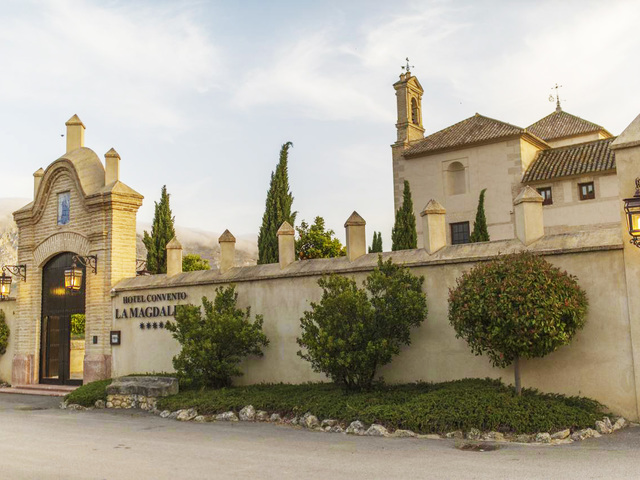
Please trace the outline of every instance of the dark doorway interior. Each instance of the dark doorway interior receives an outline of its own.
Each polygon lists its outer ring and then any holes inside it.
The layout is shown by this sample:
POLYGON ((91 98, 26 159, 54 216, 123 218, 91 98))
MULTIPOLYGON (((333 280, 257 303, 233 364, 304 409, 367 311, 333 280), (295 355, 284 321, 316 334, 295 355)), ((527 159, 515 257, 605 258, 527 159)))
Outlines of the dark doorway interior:
MULTIPOLYGON (((79 290, 65 290, 64 277, 64 271, 72 266, 74 254, 66 252, 58 255, 49 261, 43 269, 41 341, 40 360, 40 383, 75 385, 82 384, 85 336, 84 331, 85 296, 85 280, 79 290)), ((83 279, 86 279, 86 272, 83 271, 83 279)))

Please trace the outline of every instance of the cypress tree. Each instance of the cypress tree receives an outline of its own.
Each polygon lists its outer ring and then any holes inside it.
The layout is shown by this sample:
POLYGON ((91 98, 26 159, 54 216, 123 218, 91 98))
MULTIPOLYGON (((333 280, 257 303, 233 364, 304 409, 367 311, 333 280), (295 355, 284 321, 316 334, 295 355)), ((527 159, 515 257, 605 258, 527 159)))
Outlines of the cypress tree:
POLYGON ((272 171, 269 189, 267 195, 265 209, 258 237, 258 264, 278 263, 278 246, 277 231, 285 220, 293 226, 297 212, 291 212, 293 197, 289 189, 288 172, 288 149, 294 145, 290 142, 286 142, 281 148, 279 162, 274 173, 272 171))
POLYGON ((413 211, 413 205, 409 183, 407 180, 404 180, 403 204, 396 212, 394 226, 392 230, 392 251, 411 249, 417 248, 417 239, 416 220, 413 211))
POLYGON ((373 236, 372 244, 369 248, 367 253, 382 253, 383 251, 383 247, 382 243, 381 232, 378 232, 374 231, 373 236))
POLYGON ((154 274, 166 273, 167 268, 166 245, 175 237, 174 220, 169 203, 169 195, 164 184, 162 188, 160 201, 155 203, 155 210, 152 227, 150 236, 147 231, 144 231, 143 242, 147 250, 147 270, 154 274))
POLYGON ((484 208, 484 201, 486 189, 483 189, 480 194, 479 199, 476 216, 474 223, 473 231, 470 237, 470 242, 474 243, 477 242, 482 242, 489 241, 490 239, 488 231, 485 213, 484 208))

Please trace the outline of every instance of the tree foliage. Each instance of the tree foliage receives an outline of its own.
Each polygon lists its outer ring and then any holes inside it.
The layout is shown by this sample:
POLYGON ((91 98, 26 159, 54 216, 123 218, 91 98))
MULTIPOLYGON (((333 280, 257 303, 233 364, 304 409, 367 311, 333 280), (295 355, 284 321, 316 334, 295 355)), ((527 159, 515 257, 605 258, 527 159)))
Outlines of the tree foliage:
POLYGON ((486 189, 483 189, 480 194, 479 199, 475 221, 474 222, 473 231, 470 237, 470 242, 474 243, 477 242, 483 242, 490 241, 484 207, 484 202, 486 189))
POLYGON ((368 253, 382 253, 383 251, 383 246, 382 241, 381 232, 375 232, 374 230, 372 244, 368 249, 368 253))
POLYGON ((196 254, 188 254, 183 257, 182 264, 182 268, 183 272, 195 271, 210 270, 210 265, 208 259, 203 259, 200 255, 196 254))
POLYGON ((321 278, 318 282, 323 291, 321 301, 317 303, 311 303, 311 310, 305 312, 301 320, 302 335, 297 340, 298 344, 306 350, 297 352, 300 357, 310 362, 314 371, 325 373, 335 382, 350 390, 371 388, 378 368, 391 362, 392 358, 399 353, 402 345, 409 345, 411 328, 419 326, 427 315, 426 295, 421 291, 424 278, 412 275, 408 268, 393 264, 390 258, 386 263, 379 257, 378 266, 364 281, 364 288, 359 288, 353 279, 335 275, 321 278))
POLYGON ((5 314, 3 310, 0 310, 0 355, 4 355, 8 346, 10 331, 9 327, 6 322, 5 314))
POLYGON ((405 179, 403 194, 403 204, 396 212, 394 226, 392 230, 392 251, 411 249, 417 248, 417 240, 416 219, 413 210, 413 205, 409 182, 405 179))
POLYGON ((459 278, 456 287, 449 292, 449 320, 459 338, 464 338, 475 355, 486 354, 494 366, 504 368, 516 362, 516 388, 520 390, 518 359, 542 357, 569 343, 577 331, 584 326, 588 304, 586 294, 579 286, 575 278, 553 266, 544 259, 528 252, 522 252, 505 256, 489 262, 479 264, 459 278))
POLYGON ((147 250, 147 270, 153 274, 167 273, 167 264, 166 245, 175 237, 174 220, 170 207, 169 200, 170 195, 167 192, 166 185, 163 185, 161 192, 160 202, 155 202, 155 209, 151 232, 144 231, 143 242, 147 250))
POLYGON ((237 296, 234 286, 216 288, 216 299, 211 303, 206 297, 202 297, 202 307, 191 305, 184 305, 176 307, 175 321, 166 323, 166 327, 180 344, 182 348, 180 353, 173 357, 173 365, 179 377, 194 386, 219 388, 231 385, 232 378, 243 374, 239 366, 242 359, 249 355, 263 356, 262 348, 270 343, 262 330, 263 320, 261 315, 256 315, 253 324, 250 320, 250 308, 243 310, 236 308, 237 296))
POLYGON ((267 193, 266 203, 258 238, 258 264, 278 263, 278 246, 277 231, 285 220, 293 226, 297 213, 291 211, 294 198, 289 190, 288 171, 288 153, 293 144, 287 141, 281 148, 279 162, 274 173, 272 171, 269 189, 267 193))
POLYGON ((309 225, 303 220, 300 226, 296 228, 299 238, 295 241, 297 254, 300 260, 304 260, 318 258, 329 258, 342 256, 346 256, 346 247, 343 247, 340 241, 336 238, 333 229, 325 230, 325 222, 323 217, 317 216, 313 224, 309 225))
POLYGON ((71 314, 71 336, 77 338, 84 338, 85 334, 86 322, 86 314, 71 314))

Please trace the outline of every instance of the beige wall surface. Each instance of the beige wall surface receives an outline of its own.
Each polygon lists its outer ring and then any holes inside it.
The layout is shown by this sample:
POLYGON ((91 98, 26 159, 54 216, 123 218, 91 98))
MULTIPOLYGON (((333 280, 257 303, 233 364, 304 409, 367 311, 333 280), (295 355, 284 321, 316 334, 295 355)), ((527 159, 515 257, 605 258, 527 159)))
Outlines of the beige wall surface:
POLYGON ((5 312, 5 319, 10 330, 9 341, 6 352, 5 354, 0 356, 0 382, 5 382, 10 383, 11 379, 12 360, 15 349, 17 329, 17 324, 15 312, 16 308, 16 304, 15 300, 11 299, 0 302, 0 311, 5 312))
MULTIPOLYGON (((544 358, 524 361, 522 367, 523 385, 547 392, 590 396, 608 405, 613 411, 635 419, 637 414, 623 256, 619 230, 611 230, 543 238, 529 248, 547 255, 548 260, 575 276, 588 295, 590 306, 586 328, 578 333, 570 346, 564 347, 544 358), (564 250, 564 254, 548 254, 564 250)), ((120 310, 126 306, 123 297, 171 292, 186 292, 189 297, 182 302, 198 303, 203 295, 213 299, 217 285, 232 283, 237 285, 239 307, 250 306, 253 313, 264 314, 264 329, 271 342, 262 358, 251 358, 242 365, 246 375, 235 383, 284 382, 291 383, 326 380, 324 376, 313 372, 308 364, 296 355, 299 348, 294 339, 300 334, 299 320, 311 302, 320 300, 321 290, 316 284, 320 275, 333 271, 354 277, 360 284, 376 263, 376 255, 368 254, 349 264, 345 258, 297 262, 281 271, 278 265, 235 268, 224 275, 214 272, 189 272, 168 279, 164 276, 144 277, 123 281, 116 287, 113 308, 120 310)), ((428 298, 429 314, 423 325, 412 332, 412 344, 378 373, 388 382, 440 381, 471 377, 494 377, 512 383, 513 370, 492 368, 487 358, 473 356, 464 341, 457 338, 448 321, 448 292, 462 273, 472 268, 476 261, 524 248, 518 240, 445 247, 431 256, 421 249, 383 254, 411 267, 414 274, 425 276, 424 290, 428 298)), ((140 319, 114 319, 113 328, 122 331, 122 345, 113 347, 113 375, 172 370, 171 359, 180 349, 167 330, 139 329, 140 319)), ((175 302, 153 303, 159 307, 175 302)))

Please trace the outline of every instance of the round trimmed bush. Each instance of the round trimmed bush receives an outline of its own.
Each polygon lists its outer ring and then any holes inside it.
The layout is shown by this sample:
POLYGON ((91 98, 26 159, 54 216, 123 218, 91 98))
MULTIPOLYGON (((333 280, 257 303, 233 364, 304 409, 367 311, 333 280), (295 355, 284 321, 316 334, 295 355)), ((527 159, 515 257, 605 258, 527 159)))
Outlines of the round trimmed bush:
POLYGON ((5 315, 4 311, 0 310, 0 355, 5 355, 6 351, 8 345, 10 330, 6 322, 5 315))
POLYGON ((515 362, 516 388, 520 393, 519 358, 529 358, 542 357, 569 343, 577 331, 584 326, 588 303, 585 292, 581 289, 574 277, 553 266, 543 258, 527 252, 502 256, 495 260, 479 264, 458 279, 456 288, 449 290, 449 320, 459 338, 464 338, 475 355, 487 354, 494 366, 503 368, 515 362))

